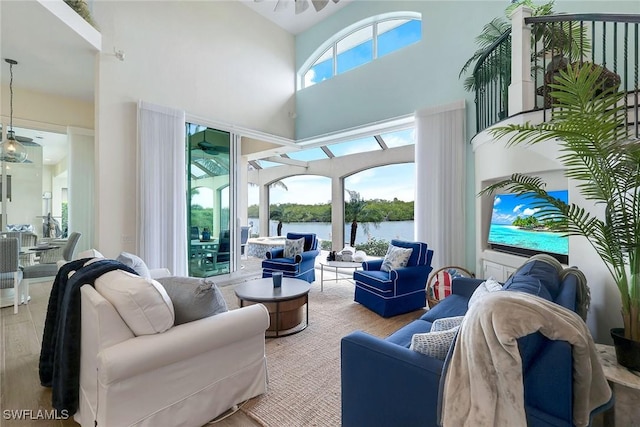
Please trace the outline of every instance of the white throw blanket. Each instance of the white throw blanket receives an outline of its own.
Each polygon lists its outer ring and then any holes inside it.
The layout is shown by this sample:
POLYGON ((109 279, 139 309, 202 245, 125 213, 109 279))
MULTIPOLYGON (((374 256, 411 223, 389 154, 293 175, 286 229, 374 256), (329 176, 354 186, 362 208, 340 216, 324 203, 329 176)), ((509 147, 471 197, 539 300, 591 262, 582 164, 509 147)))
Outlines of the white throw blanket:
POLYGON ((487 294, 469 309, 461 326, 449 364, 443 391, 443 405, 442 422, 445 427, 474 426, 526 426, 522 368, 522 362, 516 339, 538 331, 551 340, 566 340, 572 345, 573 365, 573 421, 576 426, 588 426, 591 411, 609 401, 611 392, 599 361, 591 335, 584 321, 575 313, 556 304, 535 296, 518 292, 500 291, 487 294))

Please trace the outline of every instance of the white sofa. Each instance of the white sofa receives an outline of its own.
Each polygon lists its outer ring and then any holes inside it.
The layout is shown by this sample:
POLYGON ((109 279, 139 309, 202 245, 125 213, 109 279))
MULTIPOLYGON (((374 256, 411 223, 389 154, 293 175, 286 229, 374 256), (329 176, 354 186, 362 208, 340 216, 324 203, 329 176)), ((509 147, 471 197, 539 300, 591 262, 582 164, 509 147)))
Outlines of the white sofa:
MULTIPOLYGON (((114 307, 92 286, 86 285, 81 287, 81 307, 82 313, 79 409, 74 418, 83 426, 129 426, 133 425, 164 426, 201 426, 237 404, 266 391, 265 329, 270 325, 266 308, 259 304, 250 306, 172 327, 163 333, 135 336, 114 307)), ((157 271, 152 271, 152 276, 162 275, 157 271)))

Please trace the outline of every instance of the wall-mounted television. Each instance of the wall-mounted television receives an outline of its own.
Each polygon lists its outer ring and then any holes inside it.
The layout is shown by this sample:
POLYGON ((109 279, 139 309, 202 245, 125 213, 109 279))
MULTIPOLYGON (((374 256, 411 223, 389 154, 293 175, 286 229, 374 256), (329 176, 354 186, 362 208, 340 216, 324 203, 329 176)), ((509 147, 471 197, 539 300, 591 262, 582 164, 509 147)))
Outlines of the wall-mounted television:
MULTIPOLYGON (((566 234, 566 224, 557 219, 542 219, 539 212, 541 208, 539 204, 541 200, 532 193, 520 196, 516 194, 495 194, 488 239, 488 247, 494 250, 524 256, 529 256, 540 253, 549 254, 564 264, 568 264, 568 238, 566 234)), ((568 190, 549 191, 548 194, 567 203, 568 199, 568 190)))

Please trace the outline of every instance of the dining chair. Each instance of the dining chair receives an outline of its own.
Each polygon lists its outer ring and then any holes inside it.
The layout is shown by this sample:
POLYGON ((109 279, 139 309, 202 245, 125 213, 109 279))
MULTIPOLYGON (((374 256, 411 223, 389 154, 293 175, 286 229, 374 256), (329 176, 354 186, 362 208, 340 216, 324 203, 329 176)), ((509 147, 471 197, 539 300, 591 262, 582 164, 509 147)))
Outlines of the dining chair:
POLYGON ((35 253, 33 252, 24 251, 25 248, 32 247, 37 244, 37 235, 31 232, 8 231, 0 233, 0 238, 17 238, 19 243, 20 252, 19 259, 19 263, 21 266, 25 266, 34 264, 35 258, 35 253))
POLYGON ((14 314, 18 314, 18 307, 21 297, 27 302, 28 296, 21 285, 23 275, 19 265, 19 252, 20 250, 19 239, 15 237, 0 238, 0 289, 14 289, 14 314))
POLYGON ((58 261, 69 261, 73 259, 75 248, 81 235, 79 232, 72 232, 63 247, 53 249, 43 250, 40 255, 39 263, 29 266, 25 266, 23 270, 25 275, 23 277, 27 283, 26 287, 27 293, 29 283, 38 279, 44 280, 49 278, 53 279, 56 275, 58 270, 58 261))
POLYGON ((250 226, 242 226, 241 229, 240 243, 241 253, 241 257, 243 256, 248 259, 248 256, 246 252, 246 247, 248 240, 251 228, 250 226))

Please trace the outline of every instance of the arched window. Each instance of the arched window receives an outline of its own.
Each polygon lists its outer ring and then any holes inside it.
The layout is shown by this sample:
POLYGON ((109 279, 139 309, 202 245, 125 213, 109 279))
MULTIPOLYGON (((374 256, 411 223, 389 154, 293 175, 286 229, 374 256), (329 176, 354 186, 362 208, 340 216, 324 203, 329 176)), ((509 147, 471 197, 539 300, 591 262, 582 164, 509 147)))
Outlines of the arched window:
POLYGON ((364 19, 338 32, 319 47, 305 62, 298 73, 298 89, 305 88, 362 65, 421 40, 421 14, 414 12, 395 12, 364 19))

